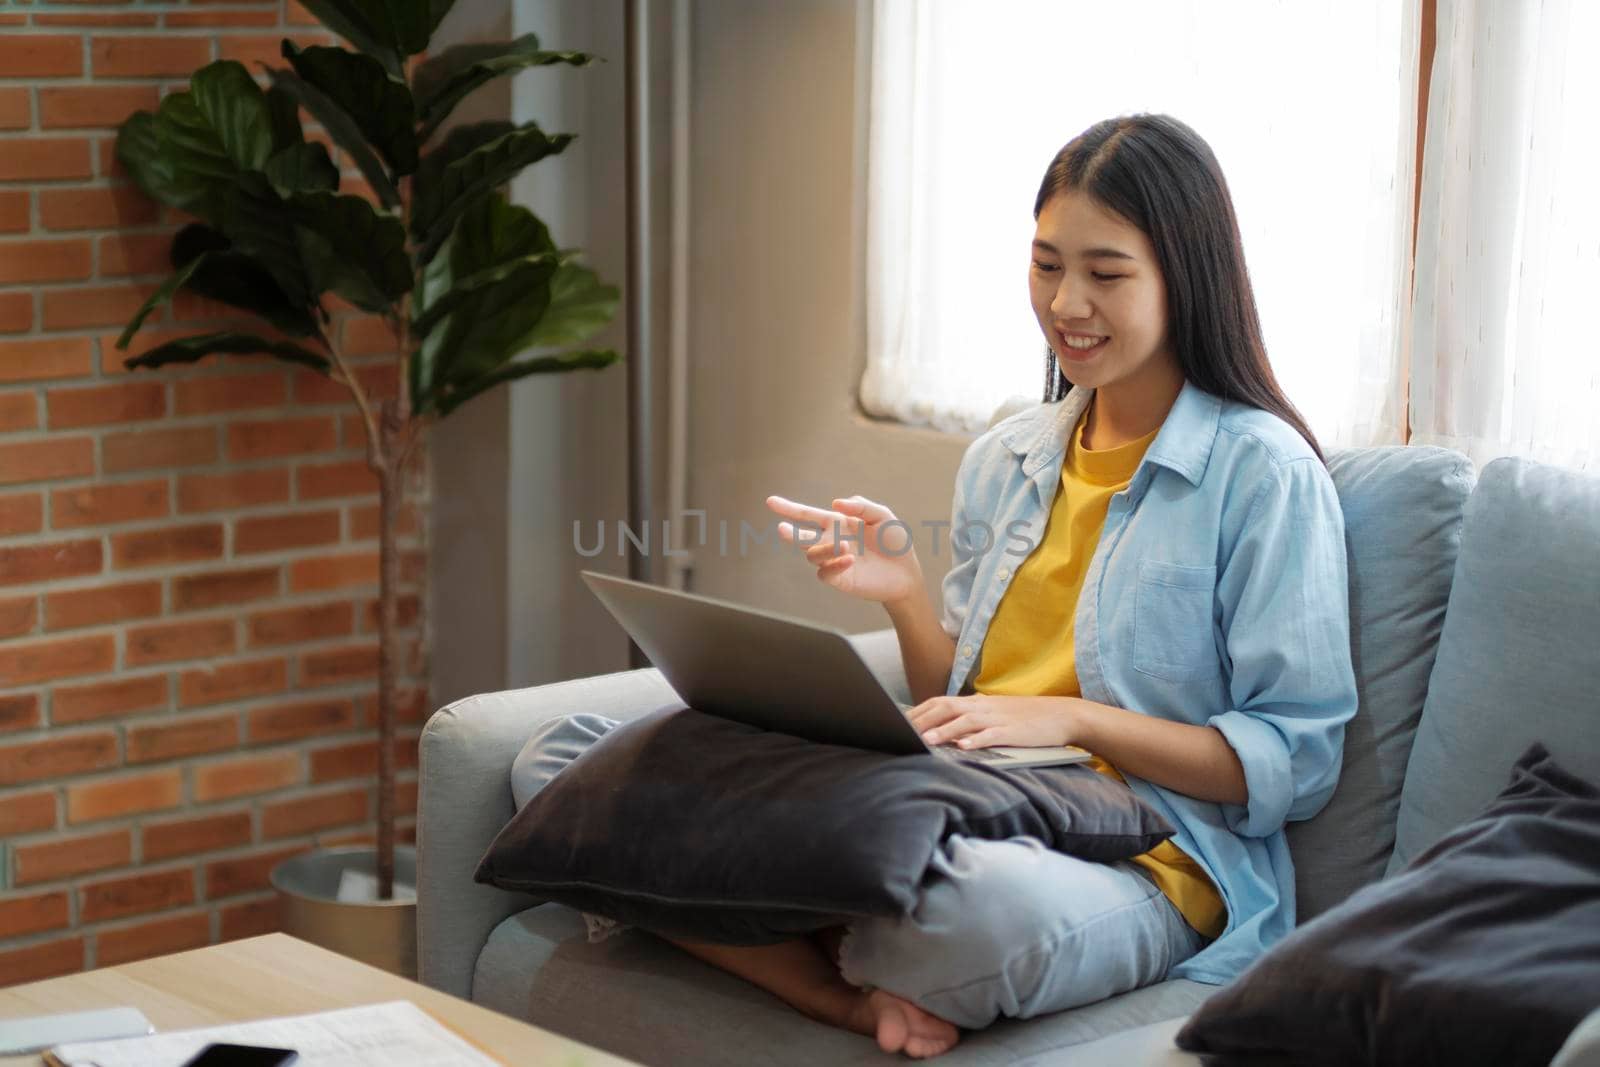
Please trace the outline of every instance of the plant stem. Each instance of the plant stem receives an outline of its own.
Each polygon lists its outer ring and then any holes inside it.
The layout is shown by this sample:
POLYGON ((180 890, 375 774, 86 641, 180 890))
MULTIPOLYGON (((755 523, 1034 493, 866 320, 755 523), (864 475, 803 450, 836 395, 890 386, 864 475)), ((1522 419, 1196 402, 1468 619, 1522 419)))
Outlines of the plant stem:
POLYGON ((385 399, 382 404, 382 451, 389 461, 379 473, 380 491, 380 583, 379 616, 380 645, 378 715, 377 869, 379 898, 386 900, 393 896, 395 835, 394 786, 395 689, 399 666, 397 603, 400 572, 398 529, 405 488, 403 464, 400 460, 400 438, 405 426, 399 400, 385 399))

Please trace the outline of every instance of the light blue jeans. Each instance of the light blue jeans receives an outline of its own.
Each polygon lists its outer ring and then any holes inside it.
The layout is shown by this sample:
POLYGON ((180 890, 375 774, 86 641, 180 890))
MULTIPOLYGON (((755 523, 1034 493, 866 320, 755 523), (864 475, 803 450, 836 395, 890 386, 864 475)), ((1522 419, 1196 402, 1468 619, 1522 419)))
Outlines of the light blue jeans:
MULTIPOLYGON (((841 974, 852 985, 885 989, 962 1028, 980 1028, 1001 1016, 1026 1018, 1079 1006, 1161 981, 1170 969, 1200 950, 1203 941, 1139 866, 1129 862, 1097 863, 1055 852, 1029 836, 999 841, 951 835, 933 855, 917 903, 907 916, 859 919, 849 925, 840 950, 841 974)), ((519 809, 568 763, 617 723, 597 715, 574 715, 544 723, 519 754, 512 771, 512 790, 519 809)))

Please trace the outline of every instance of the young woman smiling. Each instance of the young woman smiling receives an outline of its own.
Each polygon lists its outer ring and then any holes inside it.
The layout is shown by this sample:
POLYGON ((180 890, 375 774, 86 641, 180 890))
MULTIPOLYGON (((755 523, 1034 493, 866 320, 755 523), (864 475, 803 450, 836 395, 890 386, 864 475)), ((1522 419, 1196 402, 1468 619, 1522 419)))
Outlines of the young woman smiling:
MULTIPOLYGON (((846 594, 882 603, 895 627, 916 706, 909 714, 929 742, 973 747, 1077 744, 1095 754, 1093 769, 1124 782, 1177 829, 1173 839, 1135 859, 1104 865, 1049 851, 1033 838, 998 841, 952 836, 935 852, 916 907, 905 917, 864 919, 827 936, 753 948, 678 941, 688 952, 764 987, 812 1017, 874 1036, 883 1049, 926 1058, 950 1049, 963 1029, 1075 1007, 1171 977, 1226 983, 1294 925, 1293 873, 1283 825, 1320 811, 1338 782, 1344 724, 1355 711, 1342 513, 1314 438, 1277 386, 1266 356, 1230 197, 1213 152, 1190 128, 1168 116, 1144 115, 1098 123, 1064 146, 1049 166, 1037 195, 1028 287, 1048 348, 1043 402, 998 424, 970 445, 957 472, 952 526, 955 558, 936 610, 902 531, 880 548, 877 533, 894 513, 857 495, 822 509, 771 496, 785 541, 802 540, 819 579, 846 594), (977 544, 963 533, 980 526, 1022 534, 1029 550, 977 544), (796 535, 799 521, 824 534, 796 535)), ((554 724, 535 747, 549 777, 610 724, 584 715, 554 724)))

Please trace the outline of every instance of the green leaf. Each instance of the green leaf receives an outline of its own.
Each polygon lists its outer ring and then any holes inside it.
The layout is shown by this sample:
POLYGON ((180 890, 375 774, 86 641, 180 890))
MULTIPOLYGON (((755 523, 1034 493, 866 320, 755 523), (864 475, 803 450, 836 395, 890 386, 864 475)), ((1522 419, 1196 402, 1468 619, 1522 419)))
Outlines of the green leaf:
POLYGON ((379 212, 361 197, 317 193, 292 196, 289 206, 296 223, 294 235, 314 293, 331 290, 365 310, 385 313, 413 284, 413 273, 405 245, 405 231, 398 218, 379 212))
POLYGON ((391 78, 376 60, 338 48, 317 46, 302 50, 286 39, 281 52, 302 79, 315 87, 350 117, 368 143, 378 150, 397 176, 414 172, 418 162, 418 144, 415 127, 416 119, 411 93, 404 82, 391 78))
POLYGON ((338 188, 339 174, 324 145, 314 142, 293 145, 269 158, 262 171, 275 190, 283 197, 296 192, 334 191, 338 188))
POLYGON ((438 296, 412 324, 412 337, 423 338, 445 317, 466 301, 488 297, 491 290, 504 287, 515 294, 521 294, 549 279, 559 267, 559 258, 548 254, 540 254, 498 265, 463 278, 447 291, 438 296))
POLYGON ((213 131, 230 161, 240 170, 259 169, 273 152, 273 122, 265 94, 242 64, 230 59, 209 63, 194 73, 190 80, 190 92, 196 108, 213 131))
POLYGON ((115 149, 117 157, 143 191, 157 201, 175 207, 184 207, 190 192, 189 187, 178 180, 172 160, 163 154, 154 114, 140 111, 130 116, 119 129, 115 149))
POLYGON ((292 343, 271 340, 243 332, 227 331, 187 337, 168 342, 127 361, 125 365, 130 368, 156 367, 176 363, 193 363, 210 354, 268 354, 285 361, 310 367, 324 374, 329 373, 330 364, 328 359, 292 343))
POLYGON ((423 125, 418 137, 425 142, 449 114, 460 100, 491 80, 524 69, 561 63, 582 67, 596 58, 590 54, 574 51, 541 51, 536 34, 527 34, 509 42, 458 45, 430 58, 416 69, 414 79, 418 118, 423 125))
POLYGON ((302 4, 324 25, 347 40, 361 52, 378 60, 389 74, 395 77, 404 77, 401 57, 387 35, 380 35, 378 28, 370 19, 363 5, 350 0, 301 0, 302 4))
POLYGON ((152 310, 169 300, 207 260, 209 253, 202 253, 177 272, 169 277, 155 292, 151 294, 136 312, 116 341, 116 348, 125 350, 152 310))
POLYGON ((559 373, 582 369, 601 369, 619 360, 618 354, 611 350, 583 350, 531 358, 506 365, 479 377, 452 387, 439 400, 437 406, 441 417, 449 414, 465 402, 501 384, 535 374, 559 373))
POLYGON ((294 217, 287 203, 260 173, 242 173, 228 189, 224 197, 219 228, 236 250, 248 256, 268 272, 292 306, 309 307, 315 297, 294 236, 294 217))
POLYGON ((186 288, 205 297, 259 316, 284 333, 299 337, 314 337, 326 346, 326 342, 313 315, 306 304, 293 304, 268 271, 249 256, 233 250, 230 242, 219 232, 197 222, 180 230, 172 243, 173 266, 182 267, 200 254, 208 254, 205 266, 189 278, 186 288))
POLYGON ((277 154, 288 148, 304 143, 304 135, 299 116, 299 104, 293 96, 280 88, 272 87, 267 90, 265 96, 272 127, 273 153, 277 154))
POLYGON ((395 185, 374 152, 367 144, 356 122, 336 103, 320 90, 294 73, 270 68, 267 73, 275 86, 291 94, 315 118, 321 123, 335 142, 347 152, 385 205, 396 209, 401 203, 395 185))
POLYGON ((551 302, 544 315, 530 333, 523 337, 521 343, 527 347, 574 344, 586 340, 609 324, 615 313, 621 294, 617 287, 602 284, 594 272, 572 263, 567 263, 560 267, 551 281, 551 302))
POLYGON ((433 34, 455 0, 310 0, 304 4, 326 26, 343 36, 363 52, 380 60, 394 77, 402 77, 400 58, 425 51, 433 34))
POLYGON ((166 96, 155 115, 154 126, 157 149, 167 166, 173 206, 215 221, 220 215, 222 198, 239 171, 216 132, 196 105, 190 93, 182 92, 166 96))
POLYGON ((531 121, 484 143, 473 144, 475 137, 481 137, 487 124, 455 130, 443 145, 425 159, 414 182, 412 233, 421 243, 420 257, 425 261, 438 251, 456 221, 479 196, 501 186, 526 167, 543 158, 561 152, 575 138, 570 134, 547 135, 531 121), (471 143, 470 151, 460 151, 471 143))

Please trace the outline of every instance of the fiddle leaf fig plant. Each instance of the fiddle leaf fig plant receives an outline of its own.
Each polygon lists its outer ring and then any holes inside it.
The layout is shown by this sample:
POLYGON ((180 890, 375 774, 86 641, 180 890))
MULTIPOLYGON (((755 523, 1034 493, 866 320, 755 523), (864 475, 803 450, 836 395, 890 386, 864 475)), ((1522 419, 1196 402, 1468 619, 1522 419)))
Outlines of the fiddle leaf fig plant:
POLYGON ((125 350, 153 311, 184 290, 252 315, 260 328, 201 332, 158 345, 126 361, 131 368, 158 368, 218 356, 257 354, 307 368, 347 387, 366 427, 368 465, 379 482, 380 600, 378 868, 381 897, 392 896, 395 830, 393 743, 399 661, 397 528, 406 485, 401 474, 427 427, 493 387, 530 375, 604 368, 620 358, 610 349, 584 347, 614 316, 619 293, 556 244, 541 219, 506 198, 502 187, 526 167, 566 149, 574 135, 548 133, 532 122, 485 121, 444 129, 452 110, 478 87, 520 70, 556 64, 584 67, 594 58, 582 52, 545 50, 531 33, 508 42, 459 45, 419 60, 454 0, 302 0, 303 5, 351 47, 281 45, 284 67, 265 70, 265 88, 240 62, 216 61, 193 73, 187 90, 166 96, 155 112, 136 112, 119 129, 115 153, 145 194, 194 218, 174 235, 170 258, 174 272, 129 321, 116 345, 125 350), (386 323, 395 338, 398 388, 393 396, 374 396, 352 372, 332 327, 332 297, 386 323), (340 191, 340 169, 322 141, 306 138, 301 112, 315 121, 364 178, 374 199, 340 191))

